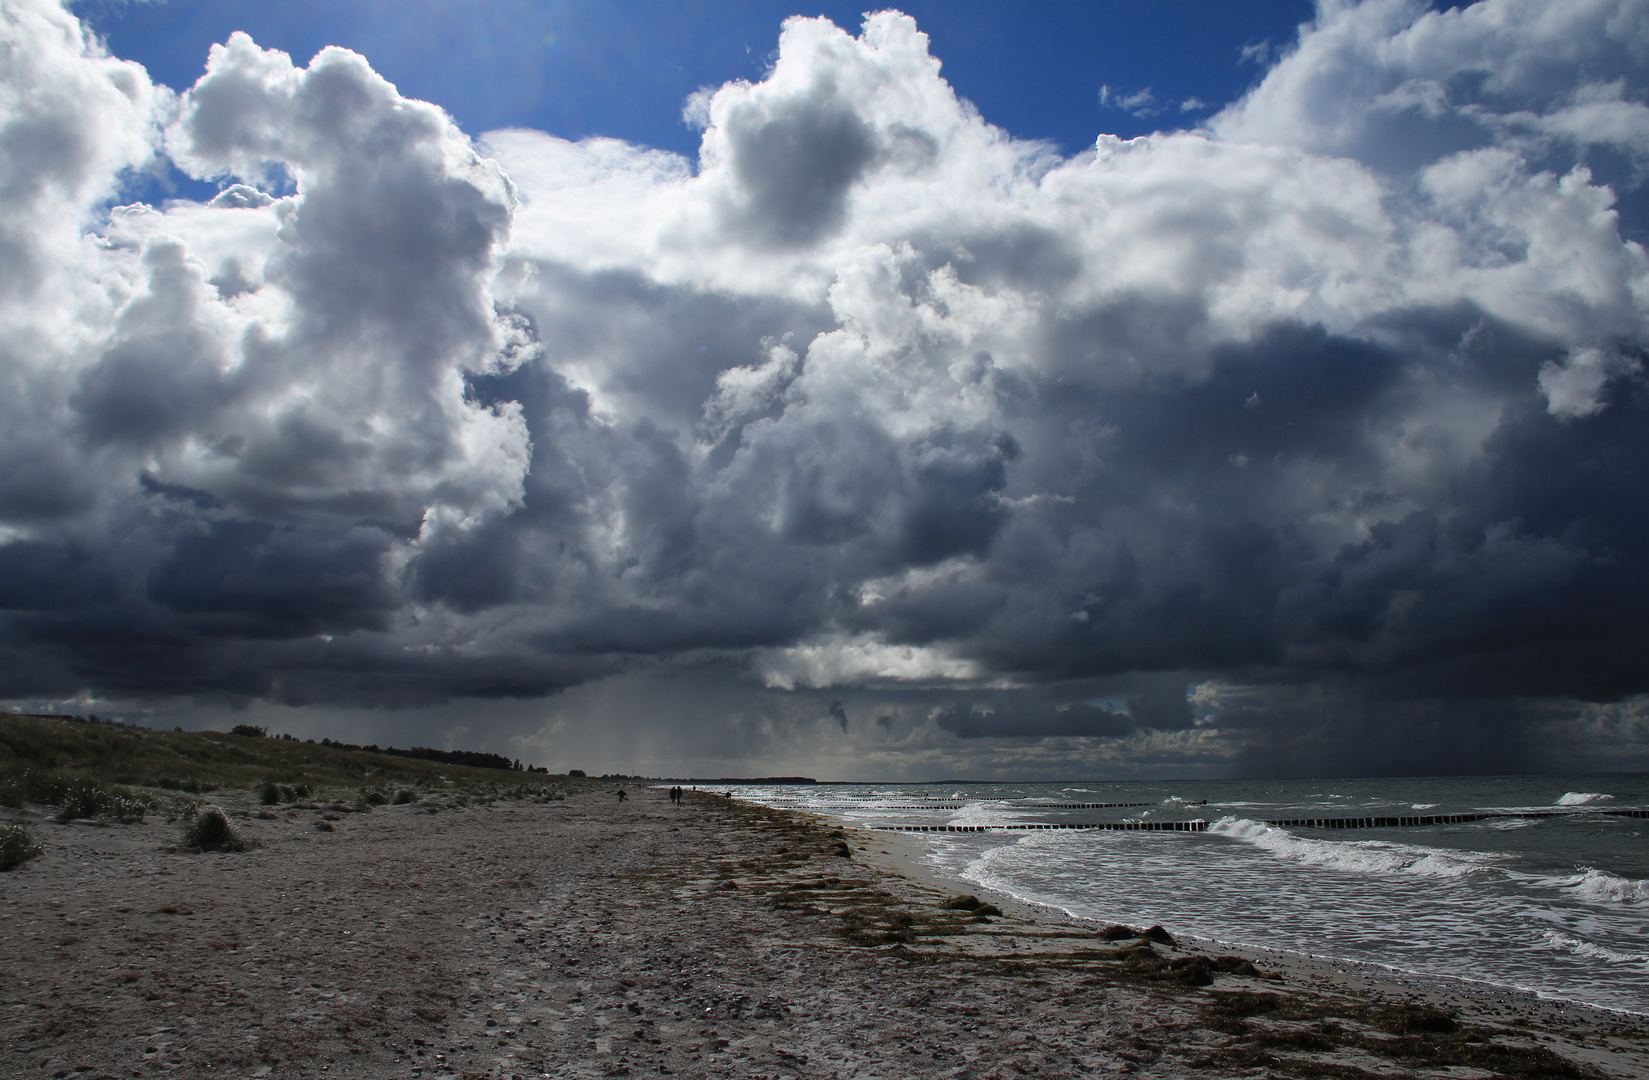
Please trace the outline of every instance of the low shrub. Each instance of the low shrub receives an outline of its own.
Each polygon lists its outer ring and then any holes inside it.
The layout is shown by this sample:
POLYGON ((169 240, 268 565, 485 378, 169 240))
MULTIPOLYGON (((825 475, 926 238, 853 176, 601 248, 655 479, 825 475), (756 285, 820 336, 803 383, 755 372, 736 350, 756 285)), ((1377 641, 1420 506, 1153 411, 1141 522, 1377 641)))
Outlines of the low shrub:
POLYGON ((79 818, 109 818, 124 822, 141 821, 156 801, 116 784, 108 784, 81 776, 26 768, 0 776, 0 805, 21 808, 27 803, 59 806, 58 816, 64 820, 79 818))
POLYGON ((283 794, 281 786, 272 781, 266 781, 258 787, 258 794, 260 805, 271 806, 281 803, 283 794))
POLYGON ((0 825, 0 871, 8 870, 42 854, 42 849, 35 843, 25 827, 19 824, 0 825))
POLYGON ((70 779, 62 776, 32 768, 24 768, 0 778, 0 804, 20 809, 27 803, 58 805, 62 803, 70 779))
POLYGON ((246 724, 236 724, 230 730, 230 734, 238 736, 253 738, 263 738, 267 736, 267 731, 265 727, 246 724))
POLYGON ((88 779, 77 779, 66 782, 57 799, 49 800, 60 804, 58 816, 64 820, 80 818, 110 818, 123 822, 142 822, 151 805, 131 792, 112 785, 105 785, 88 779))
POLYGON ((380 791, 373 790, 363 793, 362 799, 367 805, 376 806, 384 805, 389 802, 389 798, 380 791))
POLYGON ((408 788, 403 788, 396 791, 391 801, 395 805, 403 805, 413 803, 418 800, 418 793, 408 788))
POLYGON ((231 823, 223 810, 215 806, 206 806, 200 810, 183 834, 183 846, 204 851, 244 851, 248 845, 231 823))

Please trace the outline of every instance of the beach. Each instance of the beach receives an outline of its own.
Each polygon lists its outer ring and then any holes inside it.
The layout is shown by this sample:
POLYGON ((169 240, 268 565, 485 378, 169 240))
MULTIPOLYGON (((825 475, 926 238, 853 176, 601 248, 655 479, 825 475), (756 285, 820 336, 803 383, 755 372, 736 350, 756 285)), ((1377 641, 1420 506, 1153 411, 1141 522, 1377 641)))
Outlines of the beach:
POLYGON ((934 876, 907 836, 839 829, 828 820, 694 792, 677 808, 660 791, 634 790, 623 805, 606 792, 450 808, 309 803, 260 809, 247 795, 219 801, 254 847, 241 853, 178 851, 181 823, 61 823, 21 811, 46 854, 0 877, 0 1075, 23 1077, 530 1077, 654 1075, 758 1077, 1256 1076, 1649 1077, 1649 1039, 1620 1015, 1267 954, 1100 937, 1099 928, 934 876), (1002 912, 944 905, 966 890, 1002 912))

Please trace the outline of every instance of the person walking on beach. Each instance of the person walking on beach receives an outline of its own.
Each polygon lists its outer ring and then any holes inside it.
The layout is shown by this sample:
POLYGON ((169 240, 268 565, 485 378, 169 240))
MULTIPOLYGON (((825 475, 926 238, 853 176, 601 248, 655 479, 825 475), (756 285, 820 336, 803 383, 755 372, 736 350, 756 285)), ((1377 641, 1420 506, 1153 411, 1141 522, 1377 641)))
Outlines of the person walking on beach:
POLYGON ((678 786, 673 786, 670 790, 669 796, 673 804, 679 806, 682 798, 682 789, 678 786))
POLYGON ((627 793, 622 788, 617 791, 617 798, 619 803, 623 803, 627 798, 627 793))

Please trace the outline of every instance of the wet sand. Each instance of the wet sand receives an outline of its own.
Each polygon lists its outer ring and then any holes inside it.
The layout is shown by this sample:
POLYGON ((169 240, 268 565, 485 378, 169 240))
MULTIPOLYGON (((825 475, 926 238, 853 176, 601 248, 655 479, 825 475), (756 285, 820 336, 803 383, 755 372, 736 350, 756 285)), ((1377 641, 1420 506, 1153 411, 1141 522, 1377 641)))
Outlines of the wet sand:
POLYGON ((1407 987, 1315 965, 1249 954, 1263 975, 1215 974, 1211 986, 1188 985, 1196 948, 1098 940, 1093 927, 999 900, 1001 918, 940 907, 957 889, 920 868, 909 837, 834 831, 820 820, 697 794, 680 807, 647 790, 620 806, 609 794, 439 811, 412 804, 360 812, 286 806, 261 819, 249 803, 225 804, 258 847, 240 854, 175 851, 181 826, 153 818, 143 825, 61 824, 32 817, 46 856, 0 878, 0 1077, 357 1077, 502 1078, 661 1075, 756 1078, 813 1077, 1312 1076, 1649 1076, 1645 1037, 1614 1016, 1407 987), (1441 1011, 1420 1005, 1427 992, 1462 1015, 1455 1031, 1441 1011))

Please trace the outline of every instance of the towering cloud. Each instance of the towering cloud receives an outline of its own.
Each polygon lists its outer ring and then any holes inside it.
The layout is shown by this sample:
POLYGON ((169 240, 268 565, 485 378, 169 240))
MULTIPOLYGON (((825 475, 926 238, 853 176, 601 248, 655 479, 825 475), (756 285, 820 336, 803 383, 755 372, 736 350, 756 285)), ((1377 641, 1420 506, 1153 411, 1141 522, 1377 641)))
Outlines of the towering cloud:
POLYGON ((1649 270, 1638 236, 1649 142, 1649 6, 1628 0, 1550 4, 1491 0, 1443 13, 1395 0, 1329 4, 1250 94, 1196 130, 1097 143, 1071 159, 1007 136, 952 92, 914 21, 894 11, 869 16, 857 37, 821 19, 790 19, 767 77, 698 94, 685 111, 704 131, 698 161, 611 141, 502 130, 471 141, 437 107, 403 98, 357 54, 328 48, 303 67, 239 34, 213 50, 201 81, 177 96, 105 53, 54 3, 26 0, 0 11, 0 373, 0 694, 407 705, 544 694, 620 673, 710 664, 767 702, 798 694, 829 737, 878 749, 1037 740, 1300 770, 1331 769, 1383 724, 1413 736, 1416 758, 1462 765, 1493 731, 1494 767, 1535 767, 1559 728, 1601 750, 1640 755, 1649 605, 1646 346, 1649 270), (121 182, 159 157, 223 188, 209 204, 117 205, 121 182))

